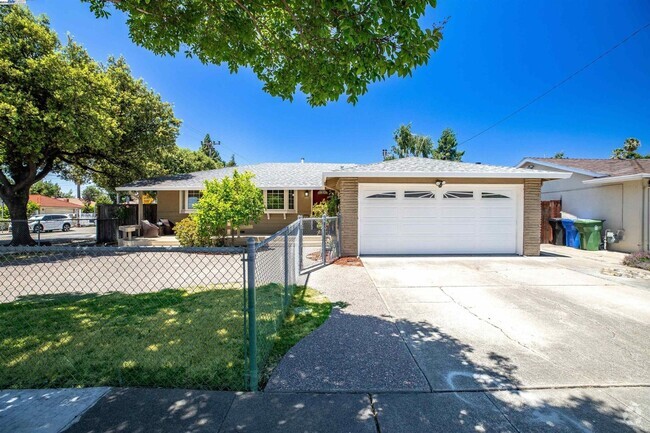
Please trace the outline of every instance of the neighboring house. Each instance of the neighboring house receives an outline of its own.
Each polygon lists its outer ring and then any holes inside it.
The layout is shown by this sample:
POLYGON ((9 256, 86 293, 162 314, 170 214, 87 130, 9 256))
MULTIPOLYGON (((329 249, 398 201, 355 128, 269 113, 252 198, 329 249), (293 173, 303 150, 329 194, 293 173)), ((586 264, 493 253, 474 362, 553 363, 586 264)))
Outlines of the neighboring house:
POLYGON ((33 202, 39 205, 40 209, 38 213, 41 214, 78 214, 83 206, 75 202, 76 199, 54 198, 36 194, 29 194, 29 201, 33 202))
MULTIPOLYGON (((340 164, 270 163, 237 167, 240 172, 249 171, 255 174, 254 182, 264 193, 267 210, 262 220, 247 232, 253 234, 270 234, 296 219, 298 215, 309 215, 312 205, 325 198, 328 190, 337 190, 340 199, 342 255, 350 256, 376 254, 510 254, 539 255, 541 209, 540 204, 540 191, 543 180, 566 178, 572 174, 419 158, 404 158, 375 164, 361 165, 340 164)), ((141 181, 120 187, 117 191, 157 191, 158 216, 176 221, 192 212, 192 205, 198 200, 204 181, 232 174, 233 168, 215 170, 141 181)))
POLYGON ((545 183, 542 189, 542 200, 561 200, 563 211, 581 218, 605 219, 604 228, 622 234, 618 242, 608 244, 608 249, 625 252, 650 250, 650 160, 584 159, 524 158, 516 167, 559 171, 572 173, 571 178, 552 181, 545 183))

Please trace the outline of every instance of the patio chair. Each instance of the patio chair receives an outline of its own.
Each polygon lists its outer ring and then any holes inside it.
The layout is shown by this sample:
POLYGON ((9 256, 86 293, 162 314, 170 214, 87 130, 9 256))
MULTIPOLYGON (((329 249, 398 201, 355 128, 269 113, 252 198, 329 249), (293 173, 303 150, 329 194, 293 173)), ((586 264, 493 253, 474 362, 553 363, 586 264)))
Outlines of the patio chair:
POLYGON ((173 222, 168 219, 160 219, 158 225, 160 226, 162 235, 173 235, 174 233, 173 228, 175 224, 173 222))
POLYGON ((151 223, 147 220, 142 220, 141 222, 142 236, 146 238, 152 238, 159 237, 160 233, 159 227, 156 225, 151 223))

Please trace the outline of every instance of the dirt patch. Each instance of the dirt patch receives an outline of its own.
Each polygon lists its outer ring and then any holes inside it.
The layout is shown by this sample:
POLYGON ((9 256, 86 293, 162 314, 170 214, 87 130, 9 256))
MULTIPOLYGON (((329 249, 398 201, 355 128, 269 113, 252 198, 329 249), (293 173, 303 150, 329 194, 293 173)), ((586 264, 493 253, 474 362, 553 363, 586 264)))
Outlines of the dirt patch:
POLYGON ((359 258, 355 257, 342 257, 335 261, 333 264, 337 265, 346 266, 350 266, 363 267, 363 263, 362 262, 359 258))

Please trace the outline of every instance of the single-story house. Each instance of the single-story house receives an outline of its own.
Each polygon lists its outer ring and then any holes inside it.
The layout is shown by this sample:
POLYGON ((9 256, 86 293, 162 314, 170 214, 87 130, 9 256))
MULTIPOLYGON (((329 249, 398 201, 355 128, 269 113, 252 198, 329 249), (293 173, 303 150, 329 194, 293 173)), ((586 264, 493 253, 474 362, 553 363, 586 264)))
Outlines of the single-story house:
POLYGON ((73 201, 75 199, 54 198, 36 194, 29 194, 29 201, 33 202, 39 205, 39 214, 78 214, 84 206, 73 201))
POLYGON ((323 185, 322 173, 352 165, 350 164, 318 163, 265 163, 226 168, 141 180, 116 188, 118 192, 154 192, 157 204, 157 214, 159 219, 168 219, 175 223, 194 212, 193 206, 198 200, 206 180, 220 179, 231 176, 236 169, 240 173, 249 172, 254 175, 253 181, 263 192, 266 211, 260 221, 253 226, 241 228, 241 233, 259 235, 272 234, 296 220, 299 215, 307 217, 311 215, 313 205, 319 203, 329 196, 323 185))
POLYGON ((650 251, 650 160, 588 159, 570 159, 536 158, 530 157, 522 160, 516 167, 572 173, 570 178, 553 180, 543 184, 541 200, 562 200, 562 211, 581 218, 598 219, 604 220, 604 230, 611 230, 615 237, 614 242, 608 242, 608 249, 624 252, 650 251))
MULTIPOLYGON (((236 167, 240 172, 249 171, 255 175, 253 181, 264 193, 266 212, 260 223, 244 231, 253 234, 273 233, 296 219, 298 215, 309 215, 313 204, 321 201, 331 189, 337 192, 340 198, 342 254, 349 256, 379 254, 502 254, 540 255, 540 193, 543 180, 570 178, 571 173, 436 160, 425 158, 404 158, 367 165, 299 163, 269 163, 236 167)), ((156 191, 158 216, 176 221, 192 212, 192 206, 200 196, 204 181, 231 175, 234 167, 140 181, 119 187, 118 191, 156 191)))

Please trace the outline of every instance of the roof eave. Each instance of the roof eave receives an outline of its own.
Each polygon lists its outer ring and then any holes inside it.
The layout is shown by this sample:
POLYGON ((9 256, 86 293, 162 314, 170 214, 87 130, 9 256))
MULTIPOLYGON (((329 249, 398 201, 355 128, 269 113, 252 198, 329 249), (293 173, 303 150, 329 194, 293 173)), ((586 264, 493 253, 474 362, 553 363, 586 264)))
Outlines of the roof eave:
POLYGON ((637 173, 637 174, 618 176, 614 176, 595 179, 584 180, 582 183, 586 184, 595 185, 593 184, 600 185, 618 183, 637 180, 650 179, 650 173, 637 173))
MULTIPOLYGON (((136 186, 130 187, 128 186, 118 187, 114 189, 119 192, 154 191, 176 191, 199 190, 203 190, 205 185, 201 184, 200 185, 180 186, 136 186)), ((267 190, 270 189, 283 189, 304 190, 321 189, 323 185, 316 186, 312 185, 307 186, 303 185, 280 185, 278 186, 258 186, 259 189, 267 190)))
POLYGON ((565 179, 571 177, 572 173, 568 172, 540 172, 520 173, 504 172, 482 173, 443 172, 371 172, 337 171, 335 172, 327 172, 323 173, 323 178, 325 182, 328 178, 354 177, 375 178, 399 178, 403 177, 424 178, 436 177, 453 178, 499 179, 524 179, 528 178, 539 179, 565 179))
POLYGON ((608 175, 606 174, 592 171, 573 167, 564 165, 558 163, 554 163, 543 161, 533 158, 524 158, 514 167, 521 168, 530 163, 542 165, 555 169, 564 170, 572 172, 578 174, 589 176, 597 178, 605 177, 608 175))

